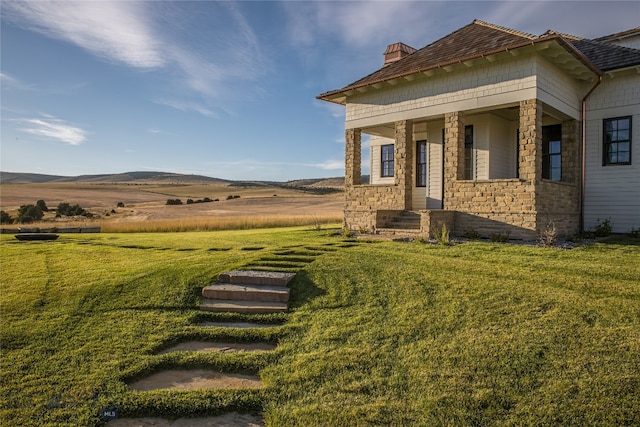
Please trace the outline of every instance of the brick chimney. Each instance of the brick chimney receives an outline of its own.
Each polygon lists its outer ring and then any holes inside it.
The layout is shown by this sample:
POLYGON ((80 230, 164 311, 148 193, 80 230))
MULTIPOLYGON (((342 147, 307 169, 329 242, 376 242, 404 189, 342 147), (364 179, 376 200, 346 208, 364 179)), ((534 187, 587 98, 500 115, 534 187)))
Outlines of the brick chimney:
POLYGON ((409 46, 400 42, 388 45, 388 46, 384 53, 384 67, 403 58, 416 51, 416 49, 409 46))

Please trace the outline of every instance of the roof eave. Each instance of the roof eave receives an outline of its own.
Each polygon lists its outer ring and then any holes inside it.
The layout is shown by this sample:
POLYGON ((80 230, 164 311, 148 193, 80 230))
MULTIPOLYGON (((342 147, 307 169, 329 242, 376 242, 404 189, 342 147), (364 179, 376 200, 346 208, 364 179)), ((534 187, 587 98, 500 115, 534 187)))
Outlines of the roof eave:
POLYGON ((347 92, 382 83, 414 75, 431 71, 458 64, 466 63, 477 59, 491 57, 501 53, 507 53, 530 46, 534 46, 545 42, 556 41, 566 50, 597 76, 602 76, 603 72, 596 67, 585 55, 563 37, 557 34, 552 34, 533 40, 514 44, 478 54, 460 58, 426 67, 408 71, 386 78, 355 85, 350 85, 337 90, 327 92, 316 97, 318 99, 345 105, 346 103, 347 92))

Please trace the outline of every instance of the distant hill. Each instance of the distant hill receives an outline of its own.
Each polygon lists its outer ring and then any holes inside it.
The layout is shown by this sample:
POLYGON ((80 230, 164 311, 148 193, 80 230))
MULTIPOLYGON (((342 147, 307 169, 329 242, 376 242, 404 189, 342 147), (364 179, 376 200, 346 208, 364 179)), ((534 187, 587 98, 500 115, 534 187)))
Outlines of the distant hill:
POLYGON ((191 175, 161 172, 143 171, 129 172, 117 174, 104 174, 72 176, 61 176, 26 173, 0 172, 0 183, 8 183, 180 183, 188 184, 221 183, 230 183, 231 181, 199 175, 191 175))
POLYGON ((232 186, 253 187, 277 187, 300 188, 312 190, 329 190, 339 191, 344 188, 344 177, 340 177, 293 180, 285 182, 255 181, 233 181, 199 175, 194 175, 148 171, 140 171, 115 174, 104 174, 73 176, 62 176, 28 173, 0 172, 0 183, 6 184, 13 183, 100 183, 104 184, 123 183, 163 183, 192 184, 204 184, 225 183, 232 186))

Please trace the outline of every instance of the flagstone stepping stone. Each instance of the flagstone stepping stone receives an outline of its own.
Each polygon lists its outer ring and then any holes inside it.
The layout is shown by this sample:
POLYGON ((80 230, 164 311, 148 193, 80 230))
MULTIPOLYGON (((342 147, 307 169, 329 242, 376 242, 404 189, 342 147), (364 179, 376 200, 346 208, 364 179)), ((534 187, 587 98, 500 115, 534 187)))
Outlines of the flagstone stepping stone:
POLYGON ((160 354, 182 351, 217 352, 223 353, 244 352, 268 351, 273 350, 277 347, 272 344, 262 342, 250 343, 231 343, 215 342, 193 341, 189 341, 180 343, 159 353, 160 354))
POLYGON ((264 386, 259 377, 252 375, 222 373, 210 370, 166 370, 151 375, 147 377, 129 384, 129 387, 135 391, 148 391, 161 389, 182 390, 222 388, 228 389, 245 388, 261 388, 264 386))
POLYGON ((208 327, 212 327, 235 328, 255 328, 259 329, 266 328, 278 327, 282 325, 276 324, 265 324, 245 322, 216 322, 206 321, 204 322, 200 322, 197 326, 208 327))
POLYGON ((200 418, 182 418, 174 420, 168 420, 160 418, 153 418, 149 417, 143 418, 123 418, 112 420, 107 423, 107 427, 215 427, 263 427, 264 423, 261 418, 253 415, 245 414, 239 414, 234 412, 220 416, 200 418))

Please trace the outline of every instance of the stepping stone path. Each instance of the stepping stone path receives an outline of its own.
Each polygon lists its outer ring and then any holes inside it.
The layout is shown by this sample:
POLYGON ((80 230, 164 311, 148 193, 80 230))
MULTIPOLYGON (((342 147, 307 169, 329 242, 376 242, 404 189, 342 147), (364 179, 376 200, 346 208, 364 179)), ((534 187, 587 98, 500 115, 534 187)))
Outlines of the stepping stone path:
POLYGON ((249 414, 229 413, 225 415, 201 418, 183 418, 174 420, 146 417, 148 418, 118 419, 106 423, 110 427, 215 427, 260 427, 265 425, 260 418, 249 414))
POLYGON ((152 375, 130 384, 130 388, 136 391, 149 391, 159 389, 183 390, 198 389, 223 388, 262 388, 263 384, 259 377, 251 375, 231 374, 224 373, 208 370, 167 370, 152 375))
POLYGON ((201 310, 219 312, 230 312, 250 314, 259 313, 272 313, 286 311, 289 298, 290 290, 287 285, 297 274, 285 272, 236 270, 220 274, 218 278, 219 283, 206 286, 202 289, 203 300, 200 307, 201 310))
MULTIPOLYGON (((203 300, 199 309, 207 311, 243 313, 245 314, 282 312, 287 310, 290 290, 287 286, 296 274, 288 272, 241 270, 234 270, 219 275, 217 283, 206 286, 202 289, 203 300)), ((252 389, 265 387, 259 377, 255 376, 201 370, 169 370, 158 372, 128 385, 133 391, 147 391, 159 389, 179 390, 217 388, 231 388, 252 389)), ((214 426, 212 425, 247 427, 264 425, 261 419, 248 415, 228 414, 219 419, 214 417, 184 420, 185 424, 154 418, 113 420, 109 425, 126 427, 133 426, 214 426)), ((242 351, 267 351, 275 349, 274 345, 263 343, 220 343, 196 341, 190 341, 179 344, 160 353, 161 354, 178 351, 198 351, 227 353, 242 351)), ((202 322, 199 326, 239 328, 267 328, 277 326, 243 322, 230 323, 218 322, 202 322)))
POLYGON ((262 342, 250 343, 230 343, 216 342, 194 341, 188 341, 176 345, 157 354, 165 354, 180 351, 218 352, 219 353, 251 352, 268 351, 273 350, 277 347, 272 344, 262 342))

